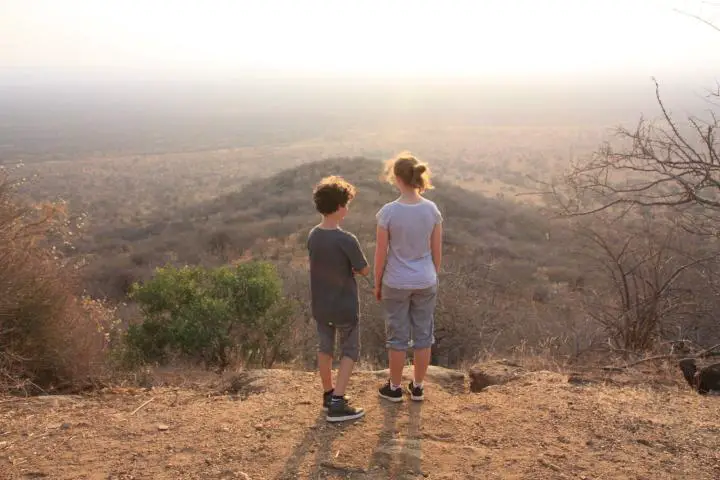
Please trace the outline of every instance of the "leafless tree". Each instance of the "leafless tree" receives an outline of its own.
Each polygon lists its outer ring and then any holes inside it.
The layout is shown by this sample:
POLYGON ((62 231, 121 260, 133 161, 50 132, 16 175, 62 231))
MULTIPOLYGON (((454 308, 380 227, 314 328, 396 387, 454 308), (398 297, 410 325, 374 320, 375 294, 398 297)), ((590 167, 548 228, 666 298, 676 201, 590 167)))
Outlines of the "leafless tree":
POLYGON ((568 214, 590 214, 608 210, 624 212, 628 207, 672 207, 693 218, 692 227, 708 233, 717 234, 716 215, 720 214, 720 148, 716 135, 718 120, 713 110, 709 111, 710 121, 690 116, 687 125, 680 126, 667 110, 660 95, 659 86, 656 81, 656 98, 663 114, 660 122, 652 122, 642 119, 634 129, 619 128, 617 134, 620 145, 619 149, 607 143, 592 157, 573 163, 563 179, 561 192, 555 187, 555 193, 561 193, 564 200, 563 206, 568 214))
POLYGON ((604 328, 612 347, 626 351, 642 351, 652 349, 659 340, 677 337, 678 332, 684 331, 683 326, 695 324, 703 319, 707 313, 700 278, 703 265, 714 260, 718 254, 712 252, 702 253, 687 248, 689 234, 680 228, 678 224, 653 218, 614 218, 606 214, 599 214, 589 218, 574 219, 571 223, 576 234, 582 241, 579 251, 595 268, 596 281, 584 293, 583 301, 586 314, 604 328))
MULTIPOLYGON (((658 338, 668 336, 667 328, 698 324, 700 318, 707 315, 708 306, 716 302, 719 282, 716 241, 720 235, 720 144, 717 133, 720 122, 720 83, 707 94, 705 113, 682 120, 675 118, 663 100, 659 83, 653 78, 660 115, 655 121, 642 118, 634 128, 618 128, 616 138, 604 145, 592 156, 573 162, 567 172, 549 186, 546 198, 554 202, 555 211, 567 219, 578 237, 584 240, 584 253, 597 267, 601 288, 589 289, 585 298, 587 314, 604 327, 614 347, 628 350, 649 349, 658 338), (710 242, 687 233, 714 236, 710 242)), ((700 19, 717 30, 715 25, 700 19)))
MULTIPOLYGON (((591 157, 574 162, 564 176, 551 187, 555 198, 562 200, 563 213, 567 215, 580 215, 609 211, 621 214, 634 207, 669 209, 683 214, 685 220, 684 227, 694 232, 715 235, 720 235, 720 147, 717 134, 720 125, 718 115, 720 111, 720 83, 707 93, 705 113, 680 120, 674 117, 662 99, 659 82, 653 78, 660 115, 655 121, 641 118, 634 128, 618 128, 613 143, 608 142, 591 157)), ((719 31, 717 26, 694 15, 680 12, 700 20, 719 31)))

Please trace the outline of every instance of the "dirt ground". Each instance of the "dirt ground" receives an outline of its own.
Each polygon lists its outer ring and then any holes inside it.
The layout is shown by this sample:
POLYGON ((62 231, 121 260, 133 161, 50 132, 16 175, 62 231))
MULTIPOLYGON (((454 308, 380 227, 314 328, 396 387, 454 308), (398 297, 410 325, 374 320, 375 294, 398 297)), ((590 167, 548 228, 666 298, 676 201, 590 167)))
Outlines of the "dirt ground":
POLYGON ((355 374, 349 394, 368 411, 365 419, 346 425, 327 425, 321 407, 317 375, 283 370, 260 371, 213 384, 190 383, 180 387, 165 386, 148 389, 112 389, 86 396, 20 398, 0 397, 0 479, 55 479, 385 479, 720 479, 720 397, 701 397, 680 384, 661 386, 594 383, 577 385, 568 382, 568 375, 548 372, 531 372, 513 382, 478 393, 469 393, 466 380, 456 373, 435 369, 426 388, 425 403, 384 404, 375 393, 383 373, 364 372, 355 374), (229 388, 239 394, 218 393, 229 388))

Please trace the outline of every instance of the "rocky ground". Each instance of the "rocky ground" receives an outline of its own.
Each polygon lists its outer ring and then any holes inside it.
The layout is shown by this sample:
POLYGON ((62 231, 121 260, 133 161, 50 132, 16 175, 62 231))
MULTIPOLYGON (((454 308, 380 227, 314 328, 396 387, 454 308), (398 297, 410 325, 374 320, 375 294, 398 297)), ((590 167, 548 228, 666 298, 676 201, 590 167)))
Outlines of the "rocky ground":
POLYGON ((90 395, 28 398, 0 397, 0 479, 48 478, 53 479, 393 479, 715 479, 720 478, 720 397, 701 397, 679 382, 656 383, 641 375, 636 382, 584 377, 548 372, 516 372, 514 381, 473 393, 465 376, 433 367, 424 404, 386 404, 376 397, 376 386, 385 377, 383 372, 360 372, 353 377, 351 396, 368 411, 365 419, 346 425, 328 425, 321 410, 317 375, 286 370, 267 370, 237 375, 208 383, 188 382, 181 386, 161 386, 147 389, 113 388, 90 395))

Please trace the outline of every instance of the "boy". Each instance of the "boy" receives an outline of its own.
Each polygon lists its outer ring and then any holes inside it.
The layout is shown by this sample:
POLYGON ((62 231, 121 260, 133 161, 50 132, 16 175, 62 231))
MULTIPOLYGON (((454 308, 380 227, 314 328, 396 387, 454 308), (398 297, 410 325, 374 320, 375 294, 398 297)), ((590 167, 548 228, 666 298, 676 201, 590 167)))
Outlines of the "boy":
POLYGON ((307 244, 309 254, 312 314, 316 322, 319 337, 318 366, 323 388, 323 408, 327 410, 327 422, 339 422, 361 418, 365 413, 362 408, 354 408, 349 404, 345 392, 353 367, 359 356, 359 300, 355 274, 366 276, 369 272, 369 266, 356 237, 340 228, 340 224, 347 214, 349 205, 356 193, 355 187, 340 177, 331 176, 323 179, 316 186, 313 193, 315 207, 322 216, 322 222, 311 230, 307 244), (332 364, 336 333, 339 338, 342 356, 335 387, 332 383, 332 364))

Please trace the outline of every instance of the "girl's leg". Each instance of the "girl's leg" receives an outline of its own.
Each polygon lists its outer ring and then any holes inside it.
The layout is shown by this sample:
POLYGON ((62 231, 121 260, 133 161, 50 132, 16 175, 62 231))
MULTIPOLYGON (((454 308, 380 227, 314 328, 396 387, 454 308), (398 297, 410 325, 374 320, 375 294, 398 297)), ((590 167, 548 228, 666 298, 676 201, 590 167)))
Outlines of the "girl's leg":
POLYGON ((416 385, 421 385, 423 381, 430 363, 431 352, 431 348, 424 348, 422 349, 415 349, 414 352, 413 362, 414 366, 414 378, 413 383, 416 385))
POLYGON ((401 384, 402 378, 402 374, 405 363, 406 355, 406 351, 409 345, 410 335, 410 323, 409 319, 410 297, 410 290, 405 290, 395 289, 383 286, 382 299, 382 303, 387 316, 386 319, 386 331, 391 383, 396 386, 401 384))
POLYGON ((423 383, 430 362, 431 354, 431 347, 434 342, 434 313, 437 297, 437 287, 430 287, 432 288, 414 291, 410 298, 410 319, 412 326, 414 349, 414 383, 418 385, 423 383))
POLYGON ((405 364, 406 356, 406 351, 402 350, 397 350, 389 349, 389 356, 390 379, 393 386, 401 385, 403 369, 405 364))

